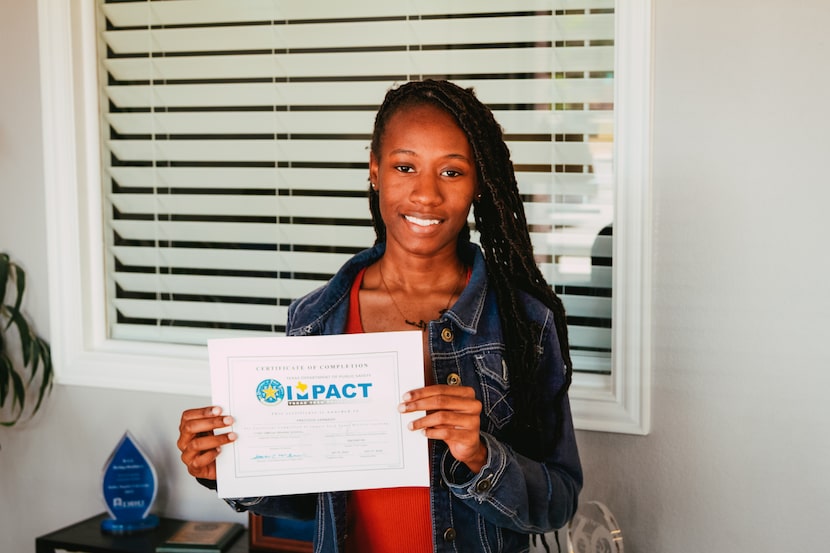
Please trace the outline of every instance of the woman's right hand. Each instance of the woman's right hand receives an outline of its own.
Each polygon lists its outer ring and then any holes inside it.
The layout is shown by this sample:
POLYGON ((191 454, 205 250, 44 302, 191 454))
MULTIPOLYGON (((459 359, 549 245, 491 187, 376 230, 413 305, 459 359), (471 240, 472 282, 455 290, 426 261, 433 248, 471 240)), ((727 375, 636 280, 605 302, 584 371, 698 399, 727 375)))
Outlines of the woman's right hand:
POLYGON ((180 435, 176 443, 181 453, 181 459, 188 469, 189 474, 195 477, 212 480, 216 480, 216 466, 215 461, 221 447, 235 440, 237 436, 233 432, 218 434, 214 434, 214 430, 230 426, 233 422, 233 418, 222 414, 220 406, 210 406, 183 411, 180 426, 180 435))

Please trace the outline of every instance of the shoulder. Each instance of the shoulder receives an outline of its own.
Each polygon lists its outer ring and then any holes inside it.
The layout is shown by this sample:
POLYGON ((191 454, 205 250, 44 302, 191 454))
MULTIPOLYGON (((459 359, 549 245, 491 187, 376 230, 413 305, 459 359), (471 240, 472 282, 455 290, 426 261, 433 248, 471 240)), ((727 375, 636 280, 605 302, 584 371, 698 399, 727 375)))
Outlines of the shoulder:
MULTIPOLYGON (((470 283, 473 289, 485 291, 488 302, 498 303, 498 294, 494 288, 494 284, 489 274, 487 264, 481 247, 474 243, 470 242, 463 245, 459 252, 465 263, 472 267, 470 283)), ((536 323, 540 325, 552 324, 553 314, 541 299, 522 289, 514 286, 514 291, 519 303, 522 307, 529 322, 536 323)))
MULTIPOLYGON (((480 246, 470 241, 459 249, 459 253, 465 263, 472 268, 470 280, 467 287, 458 302, 453 308, 459 319, 459 324, 475 328, 483 324, 488 325, 499 324, 500 301, 499 296, 489 275, 486 261, 480 246)), ((553 314, 543 301, 530 293, 514 287, 514 292, 518 303, 524 311, 524 318, 534 326, 543 328, 553 325, 553 314)))
POLYGON ((527 316, 531 321, 542 324, 553 322, 553 312, 543 301, 525 290, 519 289, 517 293, 520 302, 527 316))
POLYGON ((291 335, 297 329, 310 326, 319 325, 325 322, 335 310, 348 300, 349 291, 355 278, 359 271, 372 263, 382 255, 384 248, 382 244, 360 252, 347 261, 328 282, 311 292, 293 301, 289 306, 286 333, 291 335))

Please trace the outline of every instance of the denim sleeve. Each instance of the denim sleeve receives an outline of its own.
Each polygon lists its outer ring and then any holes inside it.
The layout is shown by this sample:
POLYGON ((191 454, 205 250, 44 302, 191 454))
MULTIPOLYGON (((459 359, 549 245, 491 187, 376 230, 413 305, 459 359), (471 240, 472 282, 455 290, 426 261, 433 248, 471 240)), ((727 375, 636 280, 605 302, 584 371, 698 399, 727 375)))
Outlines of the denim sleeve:
POLYGON ((311 520, 315 518, 318 494, 302 494, 300 495, 271 496, 248 498, 225 499, 226 502, 238 512, 248 511, 258 515, 269 516, 277 516, 301 520, 311 520))
MULTIPOLYGON (((227 498, 223 500, 238 512, 244 512, 248 511, 258 515, 271 516, 278 516, 302 520, 309 520, 315 518, 318 494, 297 494, 299 495, 272 496, 241 498, 227 498)), ((209 489, 217 490, 216 480, 197 478, 198 482, 209 489)))
MULTIPOLYGON (((519 453, 510 446, 510 435, 497 437, 484 431, 480 434, 488 451, 486 463, 477 475, 451 456, 447 449, 441 461, 442 477, 455 497, 478 513, 486 520, 498 526, 525 533, 545 533, 564 527, 575 513, 583 479, 569 403, 565 396, 561 411, 552 407, 543 414, 542 439, 554 440, 557 426, 562 418, 559 437, 542 460, 537 461, 519 453)), ((550 318, 543 332, 542 362, 546 387, 542 405, 553 405, 549 402, 564 383, 564 367, 559 350, 558 342, 550 318)))

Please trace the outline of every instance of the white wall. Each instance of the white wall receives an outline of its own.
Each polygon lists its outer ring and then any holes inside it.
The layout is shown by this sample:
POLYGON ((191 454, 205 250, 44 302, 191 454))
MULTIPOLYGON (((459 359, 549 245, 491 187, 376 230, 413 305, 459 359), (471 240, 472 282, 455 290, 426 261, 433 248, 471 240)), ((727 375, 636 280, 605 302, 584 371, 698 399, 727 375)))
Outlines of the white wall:
MULTIPOLYGON (((151 457, 161 479, 156 507, 167 516, 208 520, 247 520, 190 478, 178 458, 175 443, 180 412, 186 408, 209 403, 207 398, 151 394, 57 385, 38 417, 18 429, 0 429, 0 553, 21 553, 34 550, 35 537, 106 510, 101 491, 101 470, 123 433, 129 429, 151 457)), ((48 337, 49 331, 45 214, 42 160, 38 51, 37 3, 31 0, 0 0, 0 251, 7 251, 26 269, 29 282, 25 308, 35 322, 38 331, 48 337)))
POLYGON ((588 484, 582 498, 602 498, 612 506, 635 552, 757 551, 761 552, 825 550, 830 495, 830 370, 830 293, 828 289, 830 221, 830 147, 827 61, 830 57, 830 3, 820 0, 781 3, 762 0, 655 0, 654 176, 653 433, 641 438, 582 432, 580 439, 588 484))
MULTIPOLYGON (((827 286, 830 189, 827 167, 830 151, 827 61, 830 57, 830 4, 823 0, 795 0, 785 3, 762 0, 655 0, 654 186, 653 431, 646 437, 580 432, 579 440, 587 477, 583 499, 599 499, 610 505, 623 527, 627 552, 770 551, 823 550, 830 493, 830 402, 823 397, 830 384, 830 356, 824 343, 830 336, 830 293, 827 286)), ((0 431, 0 551, 32 551, 34 537, 103 510, 99 489, 100 469, 123 431, 130 428, 147 450, 164 477, 158 507, 168 516, 236 520, 240 518, 190 480, 179 465, 174 444, 179 411, 207 399, 58 386, 43 413, 22 429, 0 431)), ((31 273, 28 309, 42 332, 49 330, 38 88, 36 7, 30 0, 0 0, 0 250, 10 250, 31 273)))

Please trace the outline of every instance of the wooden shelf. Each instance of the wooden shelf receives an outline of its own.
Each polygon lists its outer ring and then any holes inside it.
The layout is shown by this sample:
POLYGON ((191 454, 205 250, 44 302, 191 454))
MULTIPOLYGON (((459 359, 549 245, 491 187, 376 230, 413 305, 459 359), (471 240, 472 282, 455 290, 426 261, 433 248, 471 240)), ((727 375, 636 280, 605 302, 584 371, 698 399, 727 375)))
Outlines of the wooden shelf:
MULTIPOLYGON (((105 512, 72 525, 36 538, 36 553, 52 553, 61 549, 74 552, 93 553, 155 553, 155 548, 176 531, 186 521, 161 517, 158 528, 141 533, 116 535, 103 533, 100 528, 101 521, 109 517, 105 512)), ((248 553, 248 533, 244 532, 227 551, 227 553, 248 553)))

